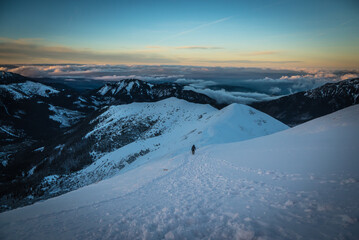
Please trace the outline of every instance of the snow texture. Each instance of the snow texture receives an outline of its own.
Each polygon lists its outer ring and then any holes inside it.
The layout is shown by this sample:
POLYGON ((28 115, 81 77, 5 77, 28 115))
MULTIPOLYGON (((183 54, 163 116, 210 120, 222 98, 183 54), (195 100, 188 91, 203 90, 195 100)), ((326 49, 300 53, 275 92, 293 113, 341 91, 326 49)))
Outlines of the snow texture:
POLYGON ((90 153, 95 159, 94 163, 80 171, 65 177, 69 184, 65 184, 67 188, 72 189, 80 187, 111 177, 120 172, 126 171, 153 159, 164 158, 170 158, 187 151, 194 143, 198 148, 212 144, 241 141, 277 132, 288 128, 287 126, 265 114, 245 105, 233 104, 221 110, 217 110, 209 105, 196 104, 175 98, 170 98, 154 103, 134 103, 126 105, 112 106, 92 122, 99 122, 92 131, 87 134, 86 138, 93 136, 99 144, 105 144, 105 139, 111 139, 111 145, 115 141, 120 141, 124 136, 131 135, 127 132, 134 132, 136 126, 147 130, 136 136, 137 140, 120 148, 108 153, 94 152, 90 153))
POLYGON ((287 130, 270 135, 245 141, 211 145, 198 149, 195 155, 191 155, 189 151, 176 156, 157 158, 136 167, 114 177, 46 201, 0 214, 0 234, 3 239, 359 239, 359 233, 359 184, 358 137, 359 131, 359 106, 356 105, 287 130))
POLYGON ((69 127, 76 123, 82 118, 84 117, 83 114, 77 111, 71 110, 64 108, 56 106, 49 104, 49 110, 53 112, 54 113, 53 115, 49 115, 49 118, 52 120, 60 123, 60 127, 62 128, 69 127))
POLYGON ((4 160, 1 162, 4 168, 5 167, 8 165, 8 161, 6 160, 4 160))
POLYGON ((0 127, 0 131, 5 133, 11 136, 16 137, 20 137, 12 132, 14 132, 14 131, 13 127, 5 125, 1 126, 0 127))
POLYGON ((34 152, 43 152, 44 148, 45 147, 42 147, 35 149, 34 152))
POLYGON ((17 83, 6 85, 0 85, 0 89, 4 90, 8 92, 13 96, 15 100, 21 99, 25 99, 30 98, 36 96, 48 97, 52 94, 56 94, 60 92, 59 91, 43 84, 30 81, 26 81, 25 83, 17 83))
POLYGON ((37 166, 32 167, 30 170, 29 170, 27 175, 29 176, 33 175, 34 172, 37 166))

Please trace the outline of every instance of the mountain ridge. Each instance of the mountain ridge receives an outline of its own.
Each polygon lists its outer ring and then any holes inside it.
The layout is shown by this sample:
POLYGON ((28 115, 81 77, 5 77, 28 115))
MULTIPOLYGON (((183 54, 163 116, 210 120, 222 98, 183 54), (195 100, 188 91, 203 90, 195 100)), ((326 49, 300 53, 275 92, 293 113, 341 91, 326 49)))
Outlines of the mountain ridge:
POLYGON ((249 105, 285 123, 290 126, 294 126, 324 115, 331 113, 349 106, 354 105, 359 103, 359 78, 330 83, 328 83, 320 87, 314 89, 285 96, 278 99, 268 101, 251 103, 249 105))
MULTIPOLYGON (((156 128, 161 122, 165 123, 180 124, 173 118, 178 110, 184 114, 176 117, 186 123, 185 115, 194 122, 187 134, 177 130, 177 136, 184 141, 192 139, 195 133, 204 138, 213 139, 219 137, 219 142, 238 141, 269 134, 274 132, 265 130, 265 126, 275 121, 269 118, 253 119, 245 124, 241 122, 248 117, 261 115, 254 109, 232 105, 226 106, 220 105, 208 96, 184 89, 184 86, 173 83, 151 83, 135 79, 127 79, 114 83, 110 83, 85 94, 68 89, 49 85, 19 75, 2 73, 7 83, 0 86, 0 119, 1 151, 0 179, 2 186, 2 195, 6 197, 10 207, 22 206, 43 199, 49 198, 100 180, 137 165, 137 161, 158 151, 164 144, 154 143, 149 147, 139 147, 135 144, 158 138, 163 134, 168 134, 168 128, 156 128), (95 130, 96 134, 90 134, 98 126, 111 117, 102 117, 110 112, 114 117, 125 108, 134 107, 142 110, 130 116, 125 114, 120 118, 115 119, 103 128, 104 132, 95 130), (132 151, 126 153, 118 151, 121 156, 115 159, 113 163, 108 163, 102 157, 121 148, 128 149, 131 145, 132 151), (155 109, 156 105, 163 107, 163 102, 172 102, 172 108, 164 107, 164 114, 146 115, 147 109, 155 109), (187 107, 197 104, 192 115, 177 106, 182 100, 187 107), (218 111, 210 117, 203 114, 196 114, 196 109, 206 108, 211 112, 218 111), (26 88, 28 82, 38 87, 33 87, 33 93, 26 88), (102 163, 95 168, 93 164, 100 159, 102 163), (222 124, 226 128, 216 128, 222 124), (199 121, 204 126, 197 126, 199 121), (206 127, 206 131, 198 130, 206 127), (252 123, 256 128, 250 128, 252 123), (86 179, 85 174, 91 176, 86 179), (18 93, 22 97, 16 97, 18 93), (17 92, 12 94, 12 90, 17 92), (256 129, 260 130, 257 134, 256 129)), ((278 118, 278 111, 285 121, 290 124, 298 117, 304 123, 303 111, 314 105, 316 101, 335 106, 318 113, 323 114, 344 106, 357 103, 358 79, 325 85, 320 88, 292 95, 285 98, 263 103, 255 103, 251 105, 261 111, 261 107, 278 118), (300 107, 300 102, 303 98, 307 99, 304 105, 300 107), (335 100, 332 104, 328 99, 335 100), (283 112, 288 114, 283 116, 283 112)), ((176 142, 172 144, 180 149, 176 142)))
POLYGON ((216 144, 199 148, 194 156, 188 151, 175 157, 165 156, 143 164, 124 173, 77 190, 30 206, 0 213, 0 230, 5 238, 12 239, 26 238, 31 239, 47 238, 52 239, 65 239, 74 237, 84 239, 100 239, 104 237, 111 239, 135 239, 144 237, 148 239, 191 239, 195 238, 232 239, 333 239, 343 238, 355 240, 359 236, 358 173, 358 158, 359 150, 357 146, 359 106, 356 105, 274 134, 245 141, 223 144, 216 144))
MULTIPOLYGON (((214 143, 221 143, 244 140, 269 134, 288 128, 284 124, 250 107, 238 104, 234 104, 219 110, 207 104, 192 103, 182 99, 174 98, 167 98, 157 102, 138 102, 120 105, 113 105, 102 109, 101 114, 97 114, 74 127, 73 132, 54 141, 28 149, 24 154, 18 156, 19 168, 24 165, 23 160, 25 154, 29 165, 18 173, 18 182, 24 184, 20 193, 20 200, 14 205, 17 206, 56 196, 113 176, 136 166, 142 161, 165 155, 171 157, 186 151, 193 143, 199 147, 214 143)), ((15 183, 10 183, 5 189, 3 196, 10 194, 15 183)))
POLYGON ((136 79, 124 79, 114 83, 107 83, 102 87, 91 92, 90 94, 96 97, 98 101, 105 101, 108 103, 116 104, 120 104, 136 102, 153 102, 165 99, 165 98, 174 97, 196 103, 205 104, 209 104, 217 108, 221 108, 227 105, 218 104, 215 100, 203 94, 190 90, 186 90, 183 85, 175 83, 161 83, 147 82, 142 80, 136 79))

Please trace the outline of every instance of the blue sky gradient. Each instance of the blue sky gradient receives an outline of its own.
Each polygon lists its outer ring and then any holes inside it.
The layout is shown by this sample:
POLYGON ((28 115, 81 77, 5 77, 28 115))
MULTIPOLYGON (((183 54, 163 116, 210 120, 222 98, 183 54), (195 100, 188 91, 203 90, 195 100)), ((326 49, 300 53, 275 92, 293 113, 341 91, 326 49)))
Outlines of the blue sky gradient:
POLYGON ((332 1, 295 1, 291 0, 265 1, 114 1, 5 1, 0 2, 0 63, 83 63, 136 64, 173 64, 206 66, 309 67, 354 68, 359 67, 359 2, 354 0, 332 1))

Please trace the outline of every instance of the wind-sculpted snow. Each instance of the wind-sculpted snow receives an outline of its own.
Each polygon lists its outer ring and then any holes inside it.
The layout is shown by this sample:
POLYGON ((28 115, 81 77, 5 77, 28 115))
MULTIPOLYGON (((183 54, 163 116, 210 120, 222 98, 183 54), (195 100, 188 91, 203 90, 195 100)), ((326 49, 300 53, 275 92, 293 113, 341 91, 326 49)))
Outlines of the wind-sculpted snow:
POLYGON ((67 194, 34 205, 0 214, 0 232, 3 239, 208 239, 359 239, 359 204, 357 200, 359 196, 359 164, 357 157, 359 153, 357 137, 359 133, 359 106, 354 106, 335 113, 279 133, 246 141, 200 147, 194 156, 187 152, 173 157, 167 156, 152 159, 148 162, 114 177, 67 194))

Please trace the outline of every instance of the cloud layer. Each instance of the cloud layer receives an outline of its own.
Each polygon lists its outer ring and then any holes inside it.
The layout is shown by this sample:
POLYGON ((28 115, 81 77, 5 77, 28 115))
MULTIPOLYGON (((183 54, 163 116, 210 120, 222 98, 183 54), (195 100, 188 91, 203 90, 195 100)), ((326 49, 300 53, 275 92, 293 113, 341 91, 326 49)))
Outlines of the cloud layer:
POLYGON ((224 49, 221 47, 205 46, 181 46, 179 47, 175 47, 175 49, 179 49, 194 50, 209 50, 224 49))
POLYGON ((102 63, 100 62, 113 63, 142 63, 146 64, 151 63, 164 63, 169 64, 178 62, 178 60, 163 56, 157 53, 141 52, 115 52, 95 51, 87 49, 78 49, 62 46, 49 46, 32 42, 33 41, 21 40, 17 40, 0 38, 0 62, 5 62, 9 63, 14 62, 71 62, 69 63, 85 62, 102 63))
POLYGON ((190 86, 186 86, 185 89, 187 90, 191 90, 200 93, 204 94, 214 99, 219 103, 237 103, 246 104, 258 101, 262 101, 271 100, 279 97, 276 96, 271 96, 263 93, 253 92, 233 92, 227 91, 223 89, 219 90, 213 90, 208 88, 204 89, 200 89, 190 86))
POLYGON ((233 102, 242 103, 249 103, 255 101, 269 100, 280 96, 310 89, 320 86, 328 82, 333 82, 358 77, 359 73, 354 71, 294 70, 279 69, 257 68, 237 68, 184 66, 154 65, 106 65, 84 64, 68 64, 66 65, 18 65, 14 66, 6 65, 0 66, 0 70, 15 72, 27 76, 40 78, 42 77, 63 79, 68 82, 79 81, 82 79, 91 79, 99 81, 117 81, 129 78, 134 78, 147 81, 170 82, 175 82, 184 85, 189 89, 205 94, 216 99, 222 103, 229 103, 233 102))
MULTIPOLYGON (((283 64, 288 64, 301 63, 303 62, 293 59, 279 58, 265 58, 265 56, 272 55, 278 55, 279 51, 258 51, 243 53, 226 49, 222 46, 202 45, 181 45, 177 46, 165 45, 154 45, 138 47, 136 49, 130 48, 124 48, 120 50, 113 49, 105 51, 86 48, 78 48, 51 43, 45 41, 41 39, 15 39, 0 37, 0 63, 11 64, 26 63, 30 64, 49 63, 69 63, 118 64, 168 64, 226 66, 275 66, 283 64), (198 54, 199 51, 205 54, 198 54)), ((230 18, 226 18, 210 23, 210 25, 223 21, 230 18)), ((185 34, 185 32, 179 34, 185 34)))

